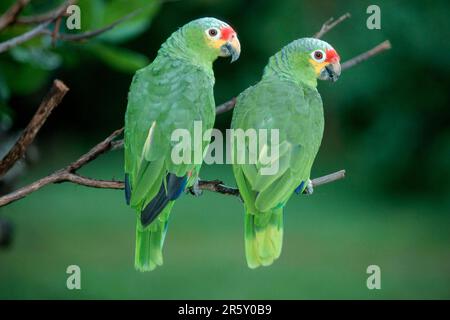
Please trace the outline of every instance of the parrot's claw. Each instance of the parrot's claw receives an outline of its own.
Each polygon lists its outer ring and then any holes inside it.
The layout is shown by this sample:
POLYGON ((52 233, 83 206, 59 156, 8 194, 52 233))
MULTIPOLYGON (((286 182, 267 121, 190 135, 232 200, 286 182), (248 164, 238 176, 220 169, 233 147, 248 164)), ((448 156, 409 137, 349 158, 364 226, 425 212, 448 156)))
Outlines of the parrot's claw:
POLYGON ((188 190, 191 193, 189 194, 196 196, 194 197, 198 197, 202 195, 204 190, 200 189, 199 184, 200 179, 197 177, 194 183, 188 190))
POLYGON ((304 193, 308 195, 312 195, 314 191, 313 185, 311 180, 309 179, 308 178, 306 189, 305 187, 304 193))

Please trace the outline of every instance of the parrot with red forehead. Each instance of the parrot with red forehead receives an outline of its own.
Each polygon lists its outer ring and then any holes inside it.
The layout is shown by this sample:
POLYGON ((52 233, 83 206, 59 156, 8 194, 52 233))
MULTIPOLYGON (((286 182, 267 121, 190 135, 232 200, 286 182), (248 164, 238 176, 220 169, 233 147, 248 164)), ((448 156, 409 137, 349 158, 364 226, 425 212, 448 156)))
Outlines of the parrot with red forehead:
MULTIPOLYGON (((213 126, 215 118, 215 104, 213 92, 214 80, 212 64, 219 57, 231 57, 232 62, 238 59, 240 52, 240 44, 235 31, 226 23, 214 18, 201 18, 185 25, 171 35, 161 47, 155 59, 149 66, 137 71, 132 81, 128 96, 128 102, 125 119, 125 195, 127 203, 137 212, 135 259, 135 268, 140 271, 149 271, 163 264, 162 250, 170 213, 175 200, 189 187, 194 185, 198 177, 201 163, 186 163, 173 160, 171 156, 175 143, 170 140, 175 129, 185 129, 194 137, 194 121, 202 121, 202 135, 213 126)), ((204 149, 208 143, 203 142, 200 146, 204 149)))
POLYGON ((245 206, 245 248, 247 264, 251 268, 271 265, 280 255, 282 247, 283 223, 283 213, 284 207, 293 193, 302 193, 305 189, 312 193, 312 185, 310 179, 311 168, 321 143, 324 127, 324 118, 322 100, 317 88, 317 79, 336 81, 341 71, 339 54, 327 43, 313 38, 303 38, 292 42, 270 58, 260 82, 244 91, 237 99, 231 126, 234 130, 241 129, 245 132, 249 129, 266 129, 268 137, 276 129, 279 139, 263 139, 259 133, 255 137, 258 148, 254 163, 238 161, 236 155, 240 153, 247 155, 251 154, 251 139, 244 139, 240 145, 235 138, 233 151, 234 157, 233 171, 245 206), (276 170, 266 171, 277 162, 276 170), (272 156, 270 162, 263 158, 268 155, 272 156))

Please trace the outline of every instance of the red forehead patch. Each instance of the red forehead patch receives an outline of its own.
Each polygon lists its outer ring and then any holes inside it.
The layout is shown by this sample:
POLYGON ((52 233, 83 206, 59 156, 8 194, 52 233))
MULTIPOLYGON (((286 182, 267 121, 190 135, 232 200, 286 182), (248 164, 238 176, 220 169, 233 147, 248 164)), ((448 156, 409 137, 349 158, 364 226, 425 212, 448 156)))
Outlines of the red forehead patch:
POLYGON ((340 59, 340 58, 336 51, 332 49, 328 49, 326 52, 326 57, 327 57, 326 61, 330 63, 334 63, 339 61, 340 59))
POLYGON ((234 33, 235 35, 235 31, 230 27, 223 27, 221 30, 221 35, 222 33, 221 39, 224 40, 229 40, 234 33))

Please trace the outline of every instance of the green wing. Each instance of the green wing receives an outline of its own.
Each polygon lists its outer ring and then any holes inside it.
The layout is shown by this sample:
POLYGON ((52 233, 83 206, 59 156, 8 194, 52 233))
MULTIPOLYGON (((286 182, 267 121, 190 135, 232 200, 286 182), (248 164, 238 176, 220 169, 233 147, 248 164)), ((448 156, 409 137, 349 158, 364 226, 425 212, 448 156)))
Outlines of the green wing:
MULTIPOLYGON (((274 159, 279 165, 275 174, 263 175, 262 169, 268 167, 261 157, 265 155, 258 153, 257 164, 233 164, 233 170, 241 194, 245 204, 246 214, 246 255, 249 266, 253 268, 262 265, 270 265, 279 255, 281 251, 282 235, 282 209, 292 194, 299 185, 309 179, 311 168, 321 142, 323 131, 323 116, 322 101, 316 89, 308 87, 303 87, 294 82, 273 78, 266 78, 255 86, 248 89, 239 97, 235 109, 232 122, 232 128, 278 130, 279 136, 279 144, 272 144, 269 132, 267 141, 259 140, 258 134, 258 146, 271 155, 278 146, 278 156, 274 159)), ((248 144, 246 143, 244 153, 250 153, 248 144)), ((239 151, 235 148, 234 155, 239 151)))

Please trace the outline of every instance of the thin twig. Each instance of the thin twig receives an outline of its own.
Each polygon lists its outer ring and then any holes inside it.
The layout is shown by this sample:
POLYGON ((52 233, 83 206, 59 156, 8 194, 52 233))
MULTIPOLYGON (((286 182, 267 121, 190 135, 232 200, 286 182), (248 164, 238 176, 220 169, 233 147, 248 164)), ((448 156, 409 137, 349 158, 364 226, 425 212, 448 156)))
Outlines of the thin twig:
POLYGON ((64 5, 60 7, 58 11, 53 12, 52 16, 46 21, 40 24, 34 28, 29 31, 18 36, 5 41, 0 44, 0 53, 6 52, 13 47, 17 46, 30 40, 36 37, 41 35, 46 34, 46 29, 48 25, 57 19, 66 12, 67 7, 71 5, 75 0, 67 0, 64 5))
POLYGON ((98 29, 81 33, 73 34, 57 34, 55 38, 65 41, 81 41, 90 39, 106 32, 112 29, 123 22, 132 18, 142 12, 142 7, 128 14, 106 26, 98 29))
POLYGON ((76 3, 76 0, 74 1, 69 2, 71 3, 64 3, 58 7, 48 12, 42 14, 30 16, 22 16, 17 18, 15 23, 18 24, 38 24, 49 21, 49 20, 53 20, 55 16, 66 16, 67 14, 66 10, 68 6, 69 6, 76 3))
POLYGON ((329 183, 345 178, 346 171, 344 170, 340 170, 340 171, 330 174, 311 180, 312 186, 315 187, 329 183))
POLYGON ((10 25, 16 22, 18 16, 22 11, 28 4, 31 0, 17 0, 0 18, 0 31, 4 29, 10 25))
POLYGON ((333 19, 335 18, 331 18, 323 24, 319 32, 317 32, 314 36, 314 38, 320 39, 321 38, 327 33, 339 24, 348 18, 352 17, 351 16, 350 13, 347 12, 336 20, 333 19))
POLYGON ((54 80, 52 87, 41 103, 37 111, 24 131, 11 149, 0 162, 0 178, 20 159, 23 157, 30 144, 34 141, 35 137, 55 107, 58 106, 69 89, 67 87, 61 80, 54 80))
POLYGON ((215 112, 216 110, 216 115, 218 115, 226 112, 233 109, 235 107, 236 103, 236 98, 232 98, 232 99, 216 107, 215 112))
POLYGON ((379 54, 384 51, 391 49, 391 44, 389 40, 387 40, 372 48, 372 49, 361 54, 343 63, 341 67, 342 71, 350 68, 355 66, 360 63, 369 59, 379 54))
POLYGON ((37 36, 44 34, 45 29, 51 22, 52 21, 47 21, 37 26, 31 30, 18 36, 5 41, 1 43, 0 44, 0 53, 6 52, 10 49, 30 40, 36 37, 37 36))
POLYGON ((51 42, 53 47, 55 47, 57 38, 58 38, 59 33, 61 25, 62 19, 62 17, 58 17, 55 22, 54 28, 51 34, 51 42))
MULTIPOLYGON (((105 180, 100 180, 84 177, 76 173, 77 170, 96 159, 101 155, 107 152, 115 149, 117 141, 113 141, 123 133, 124 129, 122 128, 115 131, 109 136, 75 161, 66 167, 30 184, 0 198, 0 207, 5 206, 13 202, 23 198, 49 184, 68 182, 88 187, 107 189, 123 189, 124 185, 123 181, 105 180)), ((240 196, 238 189, 227 186, 218 180, 208 181, 201 180, 198 187, 202 190, 206 190, 227 195, 240 196)), ((317 186, 344 178, 343 170, 329 175, 313 180, 313 186, 317 186)))
POLYGON ((239 197, 240 193, 238 189, 227 186, 220 180, 214 180, 208 181, 200 180, 198 183, 198 187, 199 189, 219 193, 226 195, 236 196, 239 197))
MULTIPOLYGON (((93 188, 106 189, 124 189, 124 181, 105 180, 101 180, 84 177, 75 173, 68 172, 67 168, 58 171, 17 190, 7 195, 0 197, 0 207, 5 206, 23 198, 32 193, 50 184, 55 184, 67 182, 93 188)), ((222 181, 218 180, 214 180, 210 181, 200 180, 198 185, 199 189, 232 196, 240 197, 240 193, 238 189, 224 185, 222 181)), ((343 170, 321 177, 312 180, 313 186, 317 186, 343 179, 345 176, 345 170, 343 170)), ((108 150, 104 150, 102 153, 106 152, 108 150)))
POLYGON ((143 9, 138 9, 104 27, 94 30, 76 34, 64 34, 57 32, 59 28, 58 23, 56 25, 53 31, 47 29, 47 26, 55 20, 58 22, 61 16, 61 15, 54 18, 55 19, 48 20, 44 22, 28 32, 14 38, 8 40, 4 42, 0 43, 0 54, 14 47, 30 40, 37 36, 42 35, 51 35, 53 43, 57 39, 64 41, 80 41, 87 40, 102 34, 112 29, 118 25, 140 13, 143 9))
POLYGON ((91 149, 90 151, 83 155, 78 159, 63 170, 71 173, 75 172, 83 166, 94 160, 99 156, 104 153, 108 151, 112 148, 114 140, 124 132, 124 127, 120 129, 116 130, 109 136, 104 140, 91 149))
POLYGON ((91 150, 66 167, 55 172, 45 177, 0 198, 0 207, 4 206, 18 200, 23 198, 29 194, 38 190, 47 185, 55 183, 69 182, 90 187, 101 188, 108 188, 117 189, 123 188, 123 182, 108 181, 86 178, 76 174, 76 171, 82 167, 95 159, 102 154, 110 150, 113 146, 112 141, 123 133, 123 128, 115 131, 104 140, 91 149, 91 150))

